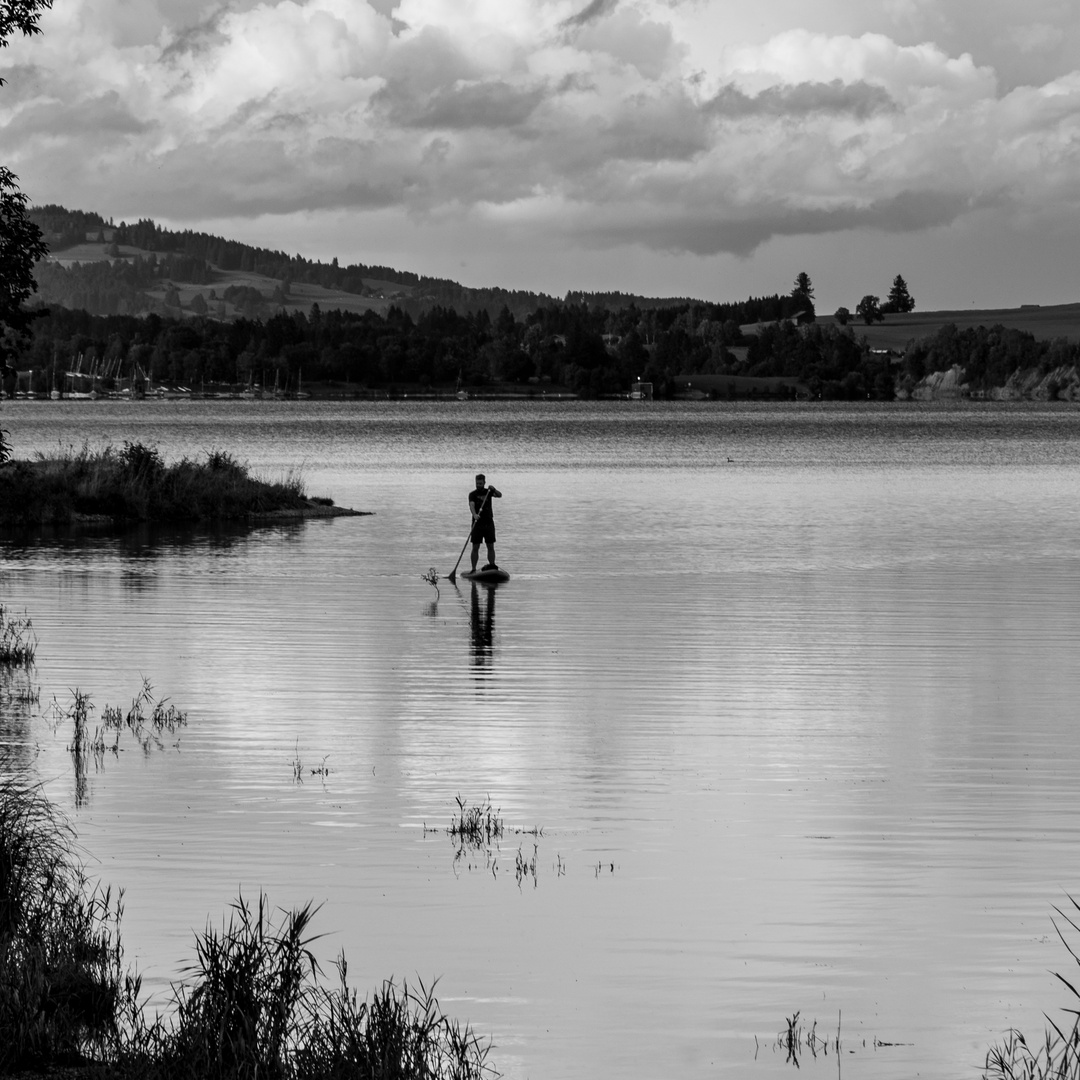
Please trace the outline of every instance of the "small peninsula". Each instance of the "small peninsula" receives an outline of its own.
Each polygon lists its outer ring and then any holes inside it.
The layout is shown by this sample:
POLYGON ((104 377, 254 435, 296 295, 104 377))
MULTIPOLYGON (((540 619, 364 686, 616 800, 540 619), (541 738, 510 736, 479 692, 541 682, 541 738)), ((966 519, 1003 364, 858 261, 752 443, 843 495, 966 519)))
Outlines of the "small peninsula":
POLYGON ((259 478, 227 451, 211 450, 197 460, 185 458, 167 465, 156 448, 126 441, 121 448, 72 450, 31 460, 9 459, 0 466, 0 527, 97 525, 112 526, 147 522, 181 524, 234 521, 258 523, 315 517, 360 516, 366 512, 335 506, 332 499, 307 495, 301 477, 291 474, 278 482, 259 478))

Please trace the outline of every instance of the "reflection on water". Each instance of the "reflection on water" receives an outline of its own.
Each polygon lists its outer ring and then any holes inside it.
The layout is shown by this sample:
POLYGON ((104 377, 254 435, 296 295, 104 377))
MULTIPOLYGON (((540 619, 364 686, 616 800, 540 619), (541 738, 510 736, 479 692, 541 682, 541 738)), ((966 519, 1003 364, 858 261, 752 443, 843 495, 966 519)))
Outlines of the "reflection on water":
MULTIPOLYGON (((53 735, 37 705, 0 682, 0 744, 74 814, 93 871, 126 891, 126 948, 159 994, 189 956, 193 930, 218 917, 239 890, 265 889, 280 906, 321 900, 327 960, 343 947, 361 988, 392 974, 439 975, 443 1005, 495 1037, 494 1062, 511 1077, 790 1075, 783 1048, 771 1049, 788 1016, 843 1032, 845 1075, 880 1078, 974 1076, 987 1048, 1011 1023, 1036 1034, 1059 1003, 1049 971, 1064 969, 1049 907, 1080 887, 1080 748, 1073 729, 1080 686, 1080 571, 1074 504, 1080 469, 1080 413, 1073 409, 627 408, 621 405, 200 407, 5 412, 15 446, 47 449, 63 416, 76 443, 88 432, 159 443, 167 457, 224 444, 263 470, 305 467, 310 489, 376 515, 261 529, 0 540, 0 600, 31 612, 41 643, 33 679, 44 703, 80 687, 97 704, 130 701, 146 677, 189 717, 180 746, 145 755, 133 744, 85 775, 85 804, 77 810, 67 738, 53 735), (448 571, 461 545, 460 488, 481 468, 500 479, 500 559, 515 576, 506 587, 445 587, 435 602, 422 570, 448 571), (441 831, 460 798, 498 808, 509 834, 465 874, 441 831), (326 765, 318 783, 295 784, 296 759, 326 765)), ((801 1073, 834 1076, 840 1059, 801 1054, 801 1073)))
POLYGON ((471 654, 473 667, 477 669, 485 669, 491 666, 494 637, 495 604, 498 584, 481 585, 473 580, 471 587, 470 625, 471 629, 471 654))

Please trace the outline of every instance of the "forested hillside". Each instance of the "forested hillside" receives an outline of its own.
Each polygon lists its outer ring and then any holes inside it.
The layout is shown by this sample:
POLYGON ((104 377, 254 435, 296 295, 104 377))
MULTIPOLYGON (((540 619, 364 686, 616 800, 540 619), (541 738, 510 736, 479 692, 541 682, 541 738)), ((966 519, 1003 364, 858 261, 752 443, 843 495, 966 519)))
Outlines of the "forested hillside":
POLYGON ((189 387, 312 386, 336 393, 404 393, 430 388, 562 388, 587 397, 627 393, 635 380, 651 381, 658 395, 692 392, 724 397, 761 393, 829 399, 882 399, 919 394, 940 372, 950 372, 949 394, 1080 397, 1080 345, 1061 336, 1051 341, 1005 326, 945 326, 895 349, 872 348, 865 335, 877 328, 815 319, 811 279, 801 272, 789 293, 724 303, 636 297, 620 293, 572 292, 560 300, 531 293, 474 289, 381 266, 326 264, 193 231, 171 232, 150 221, 116 225, 96 215, 48 205, 32 212, 53 248, 50 259, 38 264, 38 315, 28 336, 9 352, 20 372, 20 388, 40 393, 75 388, 71 371, 92 372, 95 389, 170 384, 189 387))
MULTIPOLYGON (((530 291, 467 287, 454 282, 379 265, 324 263, 191 230, 171 231, 148 219, 116 225, 97 214, 48 205, 31 209, 30 216, 42 230, 50 247, 50 259, 38 266, 38 300, 99 315, 152 313, 175 315, 187 312, 221 318, 268 316, 278 310, 310 307, 298 295, 297 286, 306 285, 375 301, 368 308, 385 314, 392 304, 415 318, 434 308, 449 308, 462 315, 484 312, 493 320, 505 308, 521 321, 541 306, 562 304, 621 310, 632 306, 640 310, 675 308, 703 302, 686 298, 649 298, 615 292, 568 292, 563 300, 530 291), (225 295, 229 288, 246 291, 225 295)), ((709 319, 739 323, 771 321, 813 308, 805 299, 778 295, 725 304, 704 304, 709 319)), ((315 300, 327 308, 328 298, 319 296, 315 300)))

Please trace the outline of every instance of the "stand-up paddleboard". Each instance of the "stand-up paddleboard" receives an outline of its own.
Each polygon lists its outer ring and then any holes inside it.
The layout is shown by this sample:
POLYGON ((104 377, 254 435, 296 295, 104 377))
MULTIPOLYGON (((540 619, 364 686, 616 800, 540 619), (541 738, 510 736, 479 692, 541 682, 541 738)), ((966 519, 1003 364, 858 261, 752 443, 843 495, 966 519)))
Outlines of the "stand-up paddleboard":
POLYGON ((508 581, 510 578, 510 573, 500 568, 497 567, 489 569, 481 569, 466 571, 461 574, 462 577, 473 581, 484 583, 499 583, 508 581))

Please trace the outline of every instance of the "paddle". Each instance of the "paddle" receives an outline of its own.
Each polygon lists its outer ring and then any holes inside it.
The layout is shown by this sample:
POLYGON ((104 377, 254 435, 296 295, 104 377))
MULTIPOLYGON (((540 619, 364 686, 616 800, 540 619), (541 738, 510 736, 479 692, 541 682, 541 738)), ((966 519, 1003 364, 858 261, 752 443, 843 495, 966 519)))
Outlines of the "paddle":
MULTIPOLYGON (((470 525, 470 529, 455 565, 448 578, 452 584, 455 580, 457 569, 468 545, 472 535, 476 522, 470 525)), ((477 521, 490 495, 490 486, 485 494, 484 498, 477 513, 477 521)))

